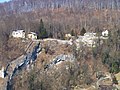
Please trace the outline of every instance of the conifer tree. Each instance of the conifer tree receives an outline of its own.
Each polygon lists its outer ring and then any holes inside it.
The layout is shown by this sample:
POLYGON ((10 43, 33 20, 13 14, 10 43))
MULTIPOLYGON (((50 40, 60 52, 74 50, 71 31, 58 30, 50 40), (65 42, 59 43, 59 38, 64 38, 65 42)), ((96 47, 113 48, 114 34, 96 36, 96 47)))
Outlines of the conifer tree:
POLYGON ((74 36, 75 36, 75 33, 73 29, 72 28, 71 35, 74 36))
POLYGON ((85 28, 83 27, 80 33, 81 37, 82 35, 83 37, 86 32, 85 28))
POLYGON ((48 34, 45 27, 44 26, 43 20, 41 18, 40 22, 40 26, 38 32, 38 38, 40 39, 41 37, 41 39, 49 37, 48 36, 48 34))

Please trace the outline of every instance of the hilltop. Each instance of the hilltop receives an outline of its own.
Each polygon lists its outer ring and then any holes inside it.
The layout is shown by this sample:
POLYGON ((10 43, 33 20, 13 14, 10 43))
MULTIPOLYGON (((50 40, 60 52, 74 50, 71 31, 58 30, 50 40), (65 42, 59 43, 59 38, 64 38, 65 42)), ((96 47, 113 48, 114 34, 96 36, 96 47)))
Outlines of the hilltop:
POLYGON ((90 90, 96 90, 99 86, 100 85, 96 86, 96 83, 100 84, 101 86, 108 85, 107 87, 109 87, 113 83, 111 80, 111 75, 107 66, 103 64, 103 63, 100 57, 93 58, 93 52, 91 48, 86 46, 81 46, 83 51, 75 50, 75 46, 71 44, 68 43, 67 40, 51 39, 50 38, 41 40, 40 41, 42 47, 42 50, 34 63, 29 65, 26 70, 24 70, 18 74, 15 78, 13 82, 13 89, 17 89, 20 90, 22 89, 27 90, 31 88, 36 89, 44 88, 46 90, 50 90, 63 89, 65 88, 71 90, 83 89, 90 90), (72 57, 71 54, 73 55, 77 54, 77 56, 72 57), (68 61, 67 59, 68 57, 68 61), (97 75, 98 73, 98 77, 97 75), (100 80, 99 78, 100 76, 100 80))
POLYGON ((100 36, 95 33, 86 32, 83 36, 77 36, 79 37, 72 36, 65 40, 56 39, 52 38, 48 38, 32 40, 26 38, 22 39, 16 37, 16 38, 11 37, 8 41, 9 48, 12 47, 11 53, 12 52, 14 53, 7 54, 12 56, 13 60, 9 61, 8 68, 5 72, 7 72, 7 76, 5 78, 6 81, 8 75, 8 79, 9 83, 7 85, 5 84, 7 88, 21 90, 21 89, 26 90, 34 88, 35 89, 45 88, 47 90, 62 89, 67 88, 65 89, 73 90, 78 88, 83 89, 87 88, 88 90, 92 88, 92 89, 101 88, 114 88, 118 87, 118 82, 115 77, 114 74, 119 72, 119 50, 118 52, 119 47, 115 45, 117 44, 119 45, 116 40, 118 40, 119 37, 117 32, 119 32, 118 30, 111 32, 109 32, 111 36, 100 36), (111 44, 112 43, 113 43, 112 45, 116 47, 109 48, 111 44), (26 51, 27 46, 28 47, 30 48, 26 51), (116 42, 114 44, 111 40, 116 42), (18 56, 18 58, 13 59, 15 58, 14 57, 18 56), (115 49, 113 51, 113 48, 117 48, 115 49), (114 35, 116 36, 118 37, 114 37, 114 35), (46 82, 48 86, 46 86, 46 82))

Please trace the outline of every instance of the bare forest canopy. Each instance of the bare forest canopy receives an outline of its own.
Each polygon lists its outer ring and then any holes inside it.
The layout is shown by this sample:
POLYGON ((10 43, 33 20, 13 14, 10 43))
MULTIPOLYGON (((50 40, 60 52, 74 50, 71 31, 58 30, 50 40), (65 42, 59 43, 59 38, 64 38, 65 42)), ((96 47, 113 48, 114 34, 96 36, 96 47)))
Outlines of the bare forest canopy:
POLYGON ((69 33, 72 31, 77 34, 79 34, 81 29, 84 27, 87 31, 94 31, 99 28, 102 30, 104 28, 112 30, 115 28, 120 28, 120 24, 119 26, 120 20, 120 0, 11 0, 11 1, 3 3, 0 4, 0 32, 3 32, 3 30, 5 34, 9 35, 12 30, 20 29, 24 29, 26 31, 33 31, 37 32, 39 29, 40 25, 40 21, 42 18, 44 25, 44 26, 47 32, 55 38, 61 38, 63 37, 65 33, 69 33))
POLYGON ((40 28, 40 23, 41 19, 42 19, 44 26, 44 30, 47 31, 49 37, 58 38, 63 39, 65 33, 74 33, 74 35, 79 34, 83 27, 87 30, 85 31, 93 31, 93 32, 97 29, 103 30, 103 28, 114 30, 115 28, 119 29, 120 27, 120 0, 11 0, 11 1, 3 3, 0 3, 0 48, 2 42, 3 46, 5 42, 4 41, 8 40, 8 37, 12 31, 12 30, 21 29, 25 30, 26 32, 33 31, 38 32, 40 28))
POLYGON ((104 28, 113 30, 115 28, 120 28, 120 0, 11 0, 11 1, 3 3, 0 4, 0 32, 4 33, 7 35, 9 35, 12 30, 20 29, 24 29, 26 31, 35 31, 37 32, 39 28, 40 20, 43 19, 44 25, 46 30, 50 35, 51 33, 54 38, 61 38, 66 33, 70 33, 72 30, 75 33, 79 34, 80 30, 84 27, 87 31, 95 31, 96 28, 100 28, 102 31, 103 29, 104 28))
POLYGON ((29 30, 33 30, 33 31, 37 29, 40 19, 43 18, 47 29, 48 30, 52 29, 53 32, 57 32, 54 30, 59 30, 67 31, 71 28, 76 29, 80 29, 83 27, 85 27, 87 29, 94 27, 94 28, 98 26, 101 27, 110 28, 110 29, 116 26, 119 27, 120 19, 120 0, 11 0, 10 2, 2 3, 0 5, 0 29, 4 30, 21 29, 29 30))
POLYGON ((99 9, 98 10, 104 9, 108 9, 115 10, 120 9, 120 0, 11 0, 10 2, 6 2, 6 3, 0 5, 0 13, 3 14, 7 13, 11 14, 14 13, 27 12, 38 9, 49 9, 62 8, 60 7, 69 9, 71 8, 75 10, 76 9, 78 9, 78 11, 82 9, 82 10, 86 9, 91 10, 99 9))

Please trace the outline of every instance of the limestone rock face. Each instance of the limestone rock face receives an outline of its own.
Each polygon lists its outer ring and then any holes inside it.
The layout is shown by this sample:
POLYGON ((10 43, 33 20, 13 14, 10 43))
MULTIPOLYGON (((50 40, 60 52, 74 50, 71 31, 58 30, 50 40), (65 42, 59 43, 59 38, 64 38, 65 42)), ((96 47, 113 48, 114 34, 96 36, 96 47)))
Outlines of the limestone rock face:
POLYGON ((3 78, 4 78, 4 67, 2 67, 2 69, 0 71, 0 77, 3 78))

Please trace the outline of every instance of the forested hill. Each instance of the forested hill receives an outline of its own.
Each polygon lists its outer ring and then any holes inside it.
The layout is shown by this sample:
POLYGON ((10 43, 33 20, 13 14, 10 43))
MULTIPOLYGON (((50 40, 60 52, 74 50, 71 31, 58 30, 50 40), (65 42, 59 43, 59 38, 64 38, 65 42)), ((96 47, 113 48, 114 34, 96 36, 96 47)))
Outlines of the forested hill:
POLYGON ((26 31, 34 31, 36 32, 39 28, 40 20, 43 19, 44 24, 45 28, 48 33, 52 33, 54 38, 59 38, 63 37, 65 33, 69 33, 73 31, 74 31, 75 34, 79 34, 80 30, 84 27, 87 31, 94 31, 99 28, 99 29, 103 30, 103 28, 114 30, 115 27, 120 28, 120 24, 119 26, 120 20, 120 0, 11 0, 11 1, 3 3, 0 4, 0 32, 10 33, 13 30, 19 29, 23 29, 26 31))
POLYGON ((107 9, 116 10, 120 9, 120 0, 11 0, 11 1, 0 4, 0 15, 12 14, 24 12, 27 12, 40 9, 55 9, 59 8, 72 9, 74 12, 74 10, 80 12, 78 11, 85 10, 94 10, 99 9, 97 10, 107 9))

